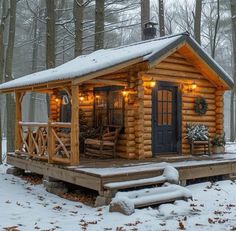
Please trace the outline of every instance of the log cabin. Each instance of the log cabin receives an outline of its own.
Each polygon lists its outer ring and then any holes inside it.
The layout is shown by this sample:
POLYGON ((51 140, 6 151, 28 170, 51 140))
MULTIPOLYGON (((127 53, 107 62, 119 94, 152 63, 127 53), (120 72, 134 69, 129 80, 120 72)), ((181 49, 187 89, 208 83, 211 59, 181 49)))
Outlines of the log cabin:
MULTIPOLYGON (((134 159, 145 159, 166 154, 177 155, 190 155, 190 146, 186 138, 186 123, 198 123, 203 124, 208 128, 210 139, 216 134, 224 134, 224 114, 223 109, 224 105, 223 96, 225 91, 231 89, 234 83, 230 76, 204 51, 187 32, 179 34, 163 37, 115 48, 99 50, 87 55, 80 56, 66 63, 55 68, 35 73, 1 84, 0 93, 14 93, 16 106, 15 143, 15 155, 27 155, 29 158, 47 162, 51 164, 78 165, 83 154, 81 138, 83 138, 80 134, 82 130, 81 115, 86 122, 87 130, 105 125, 117 125, 120 129, 115 148, 116 152, 115 158, 134 159), (49 118, 45 123, 22 121, 22 100, 26 92, 42 93, 49 95, 49 118), (198 97, 203 98, 207 105, 207 110, 203 115, 199 115, 194 109, 194 103, 198 97)), ((199 147, 197 151, 202 152, 203 148, 199 147)))

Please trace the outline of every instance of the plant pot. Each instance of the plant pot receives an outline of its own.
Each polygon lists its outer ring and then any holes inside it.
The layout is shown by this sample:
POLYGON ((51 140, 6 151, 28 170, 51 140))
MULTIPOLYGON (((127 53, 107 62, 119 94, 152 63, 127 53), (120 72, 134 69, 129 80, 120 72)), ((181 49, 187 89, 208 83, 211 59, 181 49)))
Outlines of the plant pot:
POLYGON ((223 146, 213 146, 213 153, 216 154, 223 154, 225 151, 225 147, 223 146))

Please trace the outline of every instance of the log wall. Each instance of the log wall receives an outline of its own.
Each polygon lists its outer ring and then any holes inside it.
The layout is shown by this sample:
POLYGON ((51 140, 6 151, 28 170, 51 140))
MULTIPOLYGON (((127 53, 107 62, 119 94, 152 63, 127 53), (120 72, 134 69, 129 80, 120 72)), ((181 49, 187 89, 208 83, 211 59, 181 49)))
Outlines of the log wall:
MULTIPOLYGON (((211 82, 206 79, 191 63, 178 53, 175 53, 170 56, 153 68, 142 74, 142 80, 146 83, 152 80, 178 83, 181 93, 182 105, 182 154, 190 154, 189 144, 185 138, 186 134, 186 123, 198 123, 205 124, 209 129, 210 139, 216 134, 221 134, 224 132, 223 123, 223 96, 224 92, 220 90, 211 82), (208 104, 208 110, 205 115, 200 116, 195 113, 194 108, 194 102, 196 97, 203 96, 208 104), (196 90, 192 91, 191 86, 193 82, 197 85, 196 90)), ((149 156, 151 152, 150 146, 151 142, 151 132, 152 128, 151 117, 151 93, 150 89, 144 89, 144 94, 143 98, 144 106, 144 118, 145 130, 148 133, 144 133, 145 138, 144 143, 145 156, 149 156)), ((198 147, 197 152, 202 153, 203 149, 198 147)))

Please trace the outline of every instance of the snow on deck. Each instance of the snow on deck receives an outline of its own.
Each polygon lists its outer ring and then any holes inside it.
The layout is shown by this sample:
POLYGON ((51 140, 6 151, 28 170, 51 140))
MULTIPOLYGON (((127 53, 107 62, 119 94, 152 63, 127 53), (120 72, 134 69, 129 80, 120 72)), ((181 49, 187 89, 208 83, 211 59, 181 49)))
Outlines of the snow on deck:
POLYGON ((79 77, 110 67, 126 62, 139 57, 146 60, 152 55, 158 52, 180 38, 183 34, 172 36, 137 43, 121 47, 109 49, 102 49, 94 52, 88 55, 83 55, 76 58, 64 64, 52 69, 46 70, 28 75, 0 85, 0 90, 4 89, 27 86, 32 85, 45 83, 51 81, 71 79, 75 77, 79 77))
MULTIPOLYGON (((174 162, 169 163, 165 162, 154 163, 152 162, 146 162, 134 164, 129 164, 119 167, 103 167, 99 168, 93 167, 85 167, 81 165, 81 166, 76 167, 72 166, 67 168, 72 168, 76 171, 84 172, 90 174, 94 174, 103 177, 113 176, 123 174, 128 174, 138 172, 154 171, 163 170, 166 166, 170 165, 176 168, 196 166, 203 166, 211 164, 228 163, 230 159, 231 160, 235 160, 236 162, 236 153, 227 153, 225 154, 214 155, 211 157, 205 156, 210 159, 189 160, 181 161, 181 160, 174 162)), ((231 147, 235 149, 236 152, 236 148, 234 145, 233 147, 231 147)))

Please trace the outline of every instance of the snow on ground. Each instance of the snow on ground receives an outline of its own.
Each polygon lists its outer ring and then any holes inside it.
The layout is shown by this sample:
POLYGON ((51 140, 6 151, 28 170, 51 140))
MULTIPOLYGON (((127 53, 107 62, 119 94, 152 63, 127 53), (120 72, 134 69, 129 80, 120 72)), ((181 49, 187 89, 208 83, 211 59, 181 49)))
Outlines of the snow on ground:
MULTIPOLYGON (((42 230, 47 231, 60 230, 66 231, 83 230, 93 231, 110 230, 118 231, 131 230, 151 231, 168 230, 189 230, 193 231, 198 230, 204 231, 211 230, 217 231, 226 230, 236 230, 236 182, 230 181, 222 181, 212 184, 209 182, 191 185, 186 187, 192 192, 193 197, 193 201, 177 201, 173 204, 166 204, 156 207, 140 209, 136 209, 134 214, 127 216, 117 213, 109 213, 108 206, 97 208, 90 207, 78 202, 74 202, 63 199, 57 196, 46 192, 42 185, 32 185, 21 179, 5 173, 7 166, 1 164, 0 169, 0 230, 11 230, 3 228, 17 226, 17 230, 23 231, 42 230)), ((235 147, 230 150, 236 150, 236 144, 235 147)))

